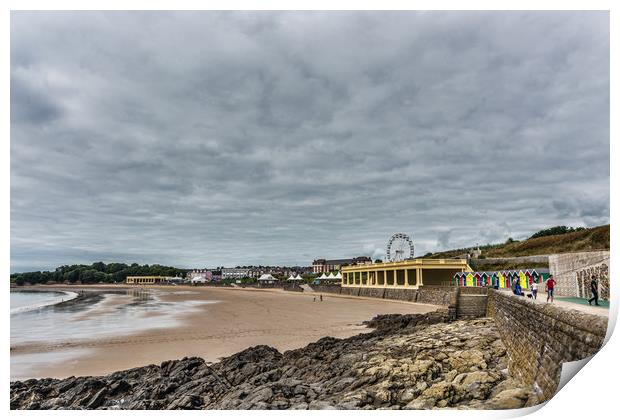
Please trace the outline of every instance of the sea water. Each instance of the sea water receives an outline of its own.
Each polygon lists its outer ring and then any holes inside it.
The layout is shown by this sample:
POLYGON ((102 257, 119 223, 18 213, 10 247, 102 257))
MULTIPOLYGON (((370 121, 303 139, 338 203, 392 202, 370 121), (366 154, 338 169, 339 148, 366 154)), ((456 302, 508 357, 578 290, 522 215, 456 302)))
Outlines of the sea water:
POLYGON ((165 302, 160 298, 167 293, 179 293, 139 289, 125 291, 103 292, 96 296, 68 304, 57 305, 57 303, 75 298, 78 294, 71 292, 29 292, 23 291, 11 292, 11 315, 10 332, 11 348, 22 349, 11 356, 11 380, 26 378, 36 370, 37 366, 53 363, 62 363, 88 352, 88 346, 80 344, 98 340, 121 337, 152 329, 169 328, 179 325, 183 316, 197 310, 200 305, 215 303, 217 301, 195 301, 190 299, 179 302, 165 302), (56 350, 64 347, 71 349, 56 350))
POLYGON ((78 293, 70 292, 57 292, 53 291, 47 292, 27 291, 10 291, 10 305, 11 315, 35 310, 67 300, 75 298, 78 293))

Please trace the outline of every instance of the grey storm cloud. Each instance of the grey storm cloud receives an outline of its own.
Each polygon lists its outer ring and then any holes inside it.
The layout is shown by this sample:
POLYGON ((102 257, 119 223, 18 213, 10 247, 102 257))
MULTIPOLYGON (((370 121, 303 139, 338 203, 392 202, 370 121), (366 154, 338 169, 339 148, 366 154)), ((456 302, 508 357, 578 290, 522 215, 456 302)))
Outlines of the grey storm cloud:
POLYGON ((526 236, 539 229, 558 224, 591 226, 609 222, 609 14, 601 12, 11 12, 11 268, 15 271, 53 268, 60 264, 101 260, 167 264, 185 267, 249 264, 310 264, 315 257, 339 258, 365 254, 380 258, 389 237, 398 231, 412 235, 418 256, 445 247, 459 247, 526 236))

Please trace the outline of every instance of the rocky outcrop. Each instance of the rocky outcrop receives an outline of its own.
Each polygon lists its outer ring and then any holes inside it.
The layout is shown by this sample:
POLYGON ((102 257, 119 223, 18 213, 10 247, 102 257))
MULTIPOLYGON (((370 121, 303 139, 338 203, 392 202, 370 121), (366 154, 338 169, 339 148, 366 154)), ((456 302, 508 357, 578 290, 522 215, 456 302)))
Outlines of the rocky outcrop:
POLYGON ((537 403, 532 390, 523 387, 506 372, 506 350, 490 318, 445 323, 447 310, 421 315, 382 315, 367 323, 375 331, 345 339, 324 338, 303 348, 282 353, 268 346, 256 346, 211 364, 195 357, 132 369, 100 377, 30 380, 11 383, 11 409, 363 409, 495 408, 517 408, 537 403))
POLYGON ((399 314, 376 315, 372 320, 365 322, 367 327, 375 329, 377 333, 384 334, 395 334, 400 333, 404 334, 411 330, 411 328, 421 325, 431 325, 448 321, 448 311, 445 309, 442 309, 424 314, 407 314, 403 315, 399 314))

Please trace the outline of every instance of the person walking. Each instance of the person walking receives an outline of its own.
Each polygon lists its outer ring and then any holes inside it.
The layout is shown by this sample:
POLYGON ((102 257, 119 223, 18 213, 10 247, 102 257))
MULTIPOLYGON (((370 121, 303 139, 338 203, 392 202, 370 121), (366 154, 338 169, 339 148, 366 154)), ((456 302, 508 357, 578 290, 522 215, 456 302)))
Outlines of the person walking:
POLYGON ((323 300, 322 293, 320 296, 320 300, 322 303, 323 300))
POLYGON ((595 306, 600 306, 598 302, 598 282, 596 278, 596 276, 592 275, 591 280, 590 287, 591 285, 592 298, 588 300, 590 306, 591 305, 593 300, 595 302, 595 306))
POLYGON ((548 303, 550 299, 552 304, 554 300, 554 291, 555 281, 552 274, 551 274, 546 282, 547 292, 547 301, 548 303))
POLYGON ((535 301, 537 297, 537 284, 536 282, 532 282, 531 289, 532 295, 534 299, 535 301))

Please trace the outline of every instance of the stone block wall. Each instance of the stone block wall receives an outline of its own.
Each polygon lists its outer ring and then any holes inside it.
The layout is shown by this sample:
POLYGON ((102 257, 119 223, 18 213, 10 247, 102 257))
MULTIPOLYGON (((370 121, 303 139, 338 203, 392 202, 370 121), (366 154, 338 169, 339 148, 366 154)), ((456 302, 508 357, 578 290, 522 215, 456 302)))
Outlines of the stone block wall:
POLYGON ((475 287, 459 286, 460 292, 460 293, 468 295, 487 295, 487 292, 488 288, 486 287, 475 287))
POLYGON ((447 307, 450 303, 450 297, 455 287, 423 286, 418 289, 369 288, 359 287, 342 287, 338 285, 311 285, 312 289, 318 293, 332 293, 344 295, 405 301, 424 303, 438 305, 447 307))
POLYGON ((506 347, 509 358, 509 371, 527 384, 533 386, 540 391, 541 402, 550 399, 556 392, 561 373, 562 363, 579 360, 595 354, 602 346, 607 328, 607 318, 571 310, 561 309, 550 304, 538 303, 500 291, 488 290, 487 316, 493 317, 502 340, 506 347))
POLYGON ((417 301, 419 290, 417 289, 395 289, 385 288, 384 298, 387 299, 413 302, 417 301))
POLYGON ((415 301, 421 303, 426 303, 447 306, 450 304, 450 297, 453 292, 455 288, 453 287, 443 287, 423 286, 418 289, 417 297, 415 301))
POLYGON ((310 286, 315 292, 320 293, 327 293, 340 294, 342 289, 340 285, 310 285, 310 286))
POLYGON ((361 288, 357 287, 343 287, 345 288, 341 288, 341 290, 340 294, 354 296, 358 296, 360 292, 361 288))
POLYGON ((485 317, 487 313, 487 295, 483 294, 464 294, 462 291, 459 295, 456 313, 457 319, 470 319, 474 318, 485 317))
POLYGON ((561 296, 584 297, 589 297, 589 279, 585 292, 583 285, 583 278, 589 274, 588 270, 595 270, 597 274, 603 275, 599 279, 599 295, 601 298, 608 299, 609 292, 609 281, 607 269, 609 268, 610 251, 595 251, 591 252, 585 252, 558 254, 549 255, 549 269, 556 279, 555 293, 561 296), (580 284, 579 279, 582 279, 580 284))
POLYGON ((359 288, 359 290, 357 296, 374 298, 378 298, 381 299, 386 298, 386 295, 387 289, 381 288, 359 288))

